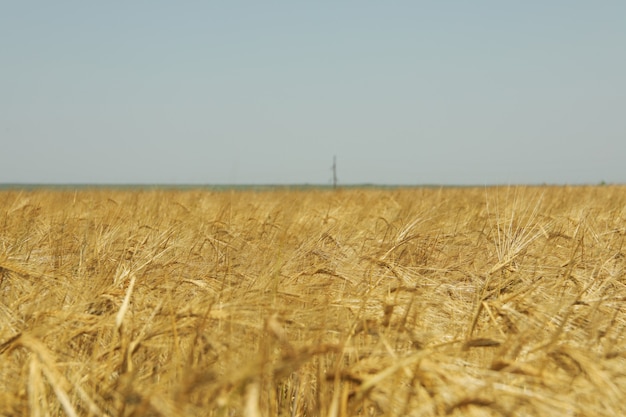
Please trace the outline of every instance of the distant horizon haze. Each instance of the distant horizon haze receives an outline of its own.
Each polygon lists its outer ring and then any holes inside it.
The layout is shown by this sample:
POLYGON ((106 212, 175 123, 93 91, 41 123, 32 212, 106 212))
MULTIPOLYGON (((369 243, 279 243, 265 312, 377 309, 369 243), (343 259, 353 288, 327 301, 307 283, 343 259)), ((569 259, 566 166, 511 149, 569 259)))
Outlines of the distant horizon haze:
POLYGON ((91 3, 63 0, 56 2, 4 2, 0 9, 0 184, 183 184, 246 185, 332 184, 333 155, 337 157, 338 184, 418 185, 575 184, 626 183, 626 76, 626 2, 551 1, 507 2, 319 2, 300 4, 283 1, 259 3, 244 0, 225 3, 146 1, 122 3, 91 3))

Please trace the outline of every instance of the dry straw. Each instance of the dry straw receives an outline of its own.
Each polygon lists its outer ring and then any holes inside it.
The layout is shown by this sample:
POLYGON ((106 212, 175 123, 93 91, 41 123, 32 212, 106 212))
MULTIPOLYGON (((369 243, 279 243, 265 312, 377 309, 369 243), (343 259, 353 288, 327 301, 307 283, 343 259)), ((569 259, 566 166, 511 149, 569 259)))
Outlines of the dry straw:
POLYGON ((0 192, 0 416, 378 416, 625 416, 626 373, 624 252, 626 188, 615 186, 596 187, 544 187, 437 189, 370 189, 230 191, 193 190, 8 190, 0 192))

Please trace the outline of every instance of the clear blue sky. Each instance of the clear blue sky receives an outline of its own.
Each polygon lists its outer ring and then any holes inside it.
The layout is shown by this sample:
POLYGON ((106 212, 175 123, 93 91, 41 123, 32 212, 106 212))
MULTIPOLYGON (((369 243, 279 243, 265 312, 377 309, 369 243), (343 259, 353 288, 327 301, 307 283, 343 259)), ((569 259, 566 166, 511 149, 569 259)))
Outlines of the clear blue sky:
POLYGON ((626 183, 626 1, 287 1, 117 1, 9 1, 0 3, 0 183, 300 183, 329 184, 333 157, 337 155, 339 183, 427 184, 597 183, 601 181, 626 183))

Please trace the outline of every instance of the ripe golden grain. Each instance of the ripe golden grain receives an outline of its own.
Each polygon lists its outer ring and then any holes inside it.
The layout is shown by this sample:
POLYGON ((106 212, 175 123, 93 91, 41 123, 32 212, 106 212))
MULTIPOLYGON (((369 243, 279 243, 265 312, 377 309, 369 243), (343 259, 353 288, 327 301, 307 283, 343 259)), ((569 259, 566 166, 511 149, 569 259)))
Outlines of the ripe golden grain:
POLYGON ((431 189, 243 190, 6 190, 0 192, 0 415, 99 416, 179 415, 192 416, 427 416, 626 415, 625 280, 626 186, 542 187, 431 189))

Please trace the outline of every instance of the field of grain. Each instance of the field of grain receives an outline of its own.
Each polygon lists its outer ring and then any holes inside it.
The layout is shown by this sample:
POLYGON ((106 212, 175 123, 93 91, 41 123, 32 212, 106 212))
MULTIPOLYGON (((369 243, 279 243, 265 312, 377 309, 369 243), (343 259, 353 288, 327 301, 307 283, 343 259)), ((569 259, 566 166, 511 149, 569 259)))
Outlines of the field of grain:
POLYGON ((626 187, 525 187, 424 189, 254 190, 95 189, 91 190, 16 189, 0 191, 0 416, 570 416, 626 416, 626 289, 624 237, 626 233, 626 187))

